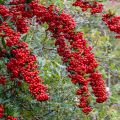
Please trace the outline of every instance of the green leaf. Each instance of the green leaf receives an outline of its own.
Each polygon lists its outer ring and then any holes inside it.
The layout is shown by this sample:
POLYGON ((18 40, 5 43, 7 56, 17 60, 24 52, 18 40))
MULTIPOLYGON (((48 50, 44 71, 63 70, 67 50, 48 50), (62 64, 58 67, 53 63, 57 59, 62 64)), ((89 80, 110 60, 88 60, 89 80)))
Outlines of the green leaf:
POLYGON ((2 44, 5 49, 6 47, 6 43, 3 37, 2 40, 2 44))
POLYGON ((13 116, 16 117, 20 116, 19 115, 19 112, 14 112, 13 116))
POLYGON ((4 0, 0 0, 0 4, 3 4, 5 1, 4 0))
POLYGON ((1 15, 0 16, 0 20, 3 22, 4 21, 1 15))

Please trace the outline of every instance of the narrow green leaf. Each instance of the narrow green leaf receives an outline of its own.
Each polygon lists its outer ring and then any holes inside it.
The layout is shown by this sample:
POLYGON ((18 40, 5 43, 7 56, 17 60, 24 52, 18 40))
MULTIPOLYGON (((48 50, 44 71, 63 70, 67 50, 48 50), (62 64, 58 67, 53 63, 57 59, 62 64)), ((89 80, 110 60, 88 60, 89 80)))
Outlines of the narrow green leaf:
POLYGON ((2 38, 2 44, 4 48, 6 48, 6 44, 4 38, 2 38))

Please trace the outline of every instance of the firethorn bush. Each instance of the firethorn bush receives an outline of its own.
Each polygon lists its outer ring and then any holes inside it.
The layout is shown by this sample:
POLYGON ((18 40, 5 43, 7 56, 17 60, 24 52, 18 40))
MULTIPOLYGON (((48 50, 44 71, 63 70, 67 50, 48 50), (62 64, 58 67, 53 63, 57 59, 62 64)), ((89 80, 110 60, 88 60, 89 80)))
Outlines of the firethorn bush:
POLYGON ((117 112, 119 108, 117 94, 120 94, 118 83, 119 75, 119 63, 117 60, 119 56, 119 47, 116 48, 115 42, 118 42, 120 37, 120 16, 109 10, 105 10, 104 2, 84 0, 68 1, 57 1, 19 0, 5 0, 7 1, 0 0, 0 73, 0 120, 52 120, 50 119, 59 120, 67 120, 80 119, 91 120, 102 119, 113 118, 117 120, 120 118, 117 112), (113 106, 116 106, 115 110, 109 112, 113 106), (116 77, 112 71, 117 71, 117 76, 116 77), (116 94, 111 94, 111 89, 113 89, 116 94), (116 63, 112 62, 116 57, 116 63), (111 85, 116 85, 115 87, 111 85), (112 113, 116 112, 116 114, 112 113))

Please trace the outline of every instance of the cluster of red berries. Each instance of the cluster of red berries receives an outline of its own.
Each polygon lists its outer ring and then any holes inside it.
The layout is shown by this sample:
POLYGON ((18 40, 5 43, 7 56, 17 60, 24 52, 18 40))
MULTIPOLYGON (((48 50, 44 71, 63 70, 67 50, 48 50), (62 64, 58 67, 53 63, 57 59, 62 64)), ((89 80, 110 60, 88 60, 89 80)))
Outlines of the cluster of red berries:
POLYGON ((42 101, 48 100, 48 95, 46 93, 47 88, 42 84, 43 80, 38 76, 39 70, 38 72, 38 67, 36 63, 37 63, 36 56, 31 53, 33 52, 28 49, 28 44, 19 40, 20 38, 20 33, 15 32, 9 27, 7 23, 3 22, 3 23, 0 27, 0 31, 4 32, 4 38, 6 41, 6 47, 9 47, 10 51, 6 51, 6 55, 9 55, 9 61, 6 63, 7 69, 11 74, 11 80, 16 80, 14 79, 19 78, 18 84, 20 85, 20 81, 22 84, 22 80, 25 80, 29 85, 30 92, 34 95, 37 100, 42 101))
POLYGON ((29 21, 25 18, 29 17, 27 15, 27 11, 25 11, 26 7, 24 4, 19 4, 21 5, 17 4, 17 3, 16 1, 16 5, 11 7, 10 9, 9 9, 12 15, 11 22, 13 22, 15 24, 17 31, 18 31, 22 34, 27 33, 29 29, 28 25, 29 23, 29 21))
POLYGON ((5 120, 17 120, 19 119, 12 117, 14 116, 7 116, 7 119, 5 120))
POLYGON ((6 78, 2 75, 0 75, 0 83, 1 85, 5 85, 6 81, 6 78))
POLYGON ((69 75, 68 75, 71 79, 72 83, 77 84, 78 84, 79 87, 76 92, 76 95, 79 95, 79 103, 77 106, 81 108, 84 113, 89 113, 92 109, 92 108, 89 104, 89 99, 91 99, 91 96, 90 91, 88 86, 91 85, 92 89, 92 93, 94 94, 96 98, 96 102, 102 102, 106 101, 107 98, 105 84, 103 79, 102 81, 102 75, 101 77, 99 72, 95 70, 98 65, 97 61, 95 60, 94 55, 91 51, 91 47, 87 47, 87 41, 83 38, 82 33, 78 32, 77 33, 71 32, 68 33, 70 34, 66 36, 67 33, 64 34, 66 35, 59 35, 59 39, 58 37, 57 40, 55 44, 58 48, 57 49, 60 56, 62 56, 63 63, 64 62, 67 66, 67 68, 66 68, 69 73, 69 75), (69 45, 65 43, 65 40, 68 39, 69 45))
POLYGON ((9 16, 10 16, 9 9, 8 10, 5 6, 1 5, 0 6, 0 14, 2 17, 0 20, 0 25, 2 22, 3 21, 9 16))
POLYGON ((102 19, 111 31, 115 32, 116 34, 117 32, 116 38, 120 38, 120 16, 115 16, 108 13, 109 14, 104 14, 102 17, 102 19))
POLYGON ((81 0, 75 0, 77 1, 73 3, 73 6, 79 6, 82 10, 83 11, 88 11, 86 10, 90 9, 91 14, 100 13, 101 13, 103 9, 103 5, 98 2, 94 1, 89 2, 91 1, 81 0))
POLYGON ((0 105, 0 117, 1 119, 4 115, 4 109, 2 105, 0 105))
MULTIPOLYGON (((2 32, 2 36, 5 40, 6 42, 6 46, 10 48, 9 55, 9 60, 6 64, 8 71, 10 71, 11 75, 11 80, 16 80, 14 79, 19 78, 19 84, 23 80, 25 80, 29 85, 30 92, 34 95, 37 100, 41 101, 48 100, 48 95, 44 92, 46 92, 46 88, 42 83, 42 81, 40 77, 38 77, 38 72, 36 62, 36 58, 28 48, 28 47, 27 43, 23 42, 20 39, 20 34, 26 33, 29 29, 28 24, 29 18, 36 16, 36 21, 40 24, 45 23, 45 21, 48 25, 48 30, 54 35, 52 35, 56 40, 55 44, 57 48, 58 53, 62 58, 63 62, 66 64, 67 68, 66 68, 69 73, 68 77, 69 76, 74 84, 78 84, 79 88, 76 92, 77 95, 79 95, 79 103, 78 107, 82 108, 82 112, 89 113, 92 109, 92 108, 89 104, 88 99, 91 97, 89 87, 88 89, 89 83, 91 86, 93 91, 92 92, 96 97, 96 101, 99 102, 103 102, 107 99, 105 85, 102 79, 102 76, 99 76, 99 73, 95 70, 98 65, 97 61, 95 60, 94 55, 91 51, 91 47, 88 47, 87 41, 83 38, 83 34, 80 32, 75 32, 76 23, 75 22, 73 18, 69 15, 63 12, 60 12, 58 8, 57 9, 54 5, 50 5, 47 9, 45 6, 41 5, 34 1, 33 1, 26 5, 27 4, 20 4, 16 1, 16 6, 12 6, 9 8, 11 12, 12 16, 11 20, 17 28, 17 32, 15 32, 9 27, 7 23, 3 23, 0 28, 0 32, 2 32)), ((100 9, 98 4, 94 3, 95 4, 92 8, 92 13, 99 12, 97 9, 99 8, 100 9)), ((8 54, 8 50, 7 52, 3 54, 8 54)))
POLYGON ((96 98, 96 102, 101 103, 105 101, 106 101, 107 97, 106 93, 106 89, 104 85, 105 85, 104 79, 103 81, 102 79, 102 75, 97 71, 95 72, 93 72, 90 76, 91 81, 90 79, 90 84, 91 86, 93 91, 92 91, 94 95, 95 95, 97 99, 96 98))

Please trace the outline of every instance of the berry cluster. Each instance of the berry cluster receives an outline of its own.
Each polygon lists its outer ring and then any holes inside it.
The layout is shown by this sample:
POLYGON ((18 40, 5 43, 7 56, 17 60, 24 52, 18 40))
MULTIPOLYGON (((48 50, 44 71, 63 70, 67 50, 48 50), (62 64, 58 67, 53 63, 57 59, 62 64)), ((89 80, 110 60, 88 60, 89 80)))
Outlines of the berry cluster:
POLYGON ((12 117, 14 116, 7 116, 7 119, 5 120, 17 120, 19 119, 12 117))
POLYGON ((18 80, 19 86, 21 81, 22 83, 22 80, 25 80, 29 85, 30 92, 34 95, 37 100, 42 101, 48 100, 48 95, 45 93, 47 89, 42 83, 43 81, 38 75, 39 71, 38 70, 37 71, 38 67, 36 63, 37 63, 36 56, 31 53, 33 52, 28 49, 28 44, 19 40, 20 38, 20 33, 17 33, 12 30, 8 25, 5 21, 0 27, 0 29, 3 33, 4 31, 4 38, 6 42, 6 48, 7 46, 10 50, 11 51, 6 51, 6 55, 9 56, 9 61, 6 63, 7 69, 10 73, 11 75, 11 79, 12 81, 16 79, 17 78, 19 78, 19 82, 18 80))
POLYGON ((111 31, 115 32, 116 34, 117 32, 116 38, 120 38, 120 16, 115 16, 108 13, 109 14, 103 14, 102 19, 111 31))
POLYGON ((100 13, 101 13, 103 9, 103 5, 98 2, 94 1, 89 2, 91 1, 79 0, 75 0, 77 1, 73 3, 73 6, 79 6, 82 10, 83 11, 88 11, 86 10, 90 9, 91 14, 100 13))
POLYGON ((10 16, 9 9, 8 10, 5 6, 1 5, 0 6, 0 14, 2 17, 0 20, 0 25, 2 22, 3 21, 9 16, 10 16))
POLYGON ((106 93, 106 89, 104 85, 104 83, 105 85, 104 80, 100 79, 102 78, 102 75, 97 71, 95 72, 90 75, 90 80, 91 78, 90 84, 92 88, 93 91, 92 91, 94 95, 95 95, 97 99, 96 98, 96 102, 100 103, 104 102, 107 98, 106 93))
POLYGON ((0 117, 1 119, 4 115, 4 109, 2 105, 0 105, 0 117))
POLYGON ((76 92, 76 95, 79 95, 79 103, 77 106, 81 108, 84 113, 89 113, 92 109, 92 108, 89 104, 89 99, 91 99, 91 96, 89 88, 89 83, 91 86, 93 91, 91 92, 95 95, 96 99, 96 102, 102 102, 106 101, 107 98, 105 84, 103 80, 102 81, 102 76, 100 76, 100 73, 99 73, 95 70, 98 65, 96 60, 95 59, 93 54, 91 51, 91 47, 87 47, 87 41, 83 38, 82 33, 79 32, 75 33, 71 32, 67 37, 62 35, 61 37, 60 35, 55 44, 57 47, 58 45, 58 52, 60 56, 62 56, 63 63, 64 62, 67 66, 67 68, 66 68, 69 73, 68 77, 69 76, 70 77, 73 84, 78 84, 79 87, 76 92), (68 39, 70 43, 69 47, 65 42, 65 39, 68 39))
POLYGON ((5 85, 6 81, 6 78, 2 75, 0 75, 0 83, 1 85, 5 85))

